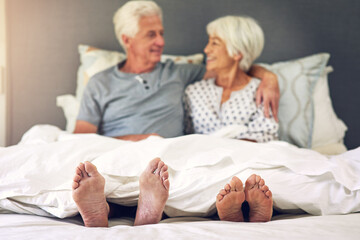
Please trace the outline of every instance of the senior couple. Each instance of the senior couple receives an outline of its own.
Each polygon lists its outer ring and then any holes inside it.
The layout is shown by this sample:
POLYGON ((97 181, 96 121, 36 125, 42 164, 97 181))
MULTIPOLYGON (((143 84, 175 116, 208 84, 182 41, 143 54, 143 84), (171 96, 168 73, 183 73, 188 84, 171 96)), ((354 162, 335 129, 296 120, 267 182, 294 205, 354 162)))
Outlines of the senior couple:
MULTIPOLYGON (((94 133, 125 140, 138 141, 153 135, 165 137, 174 137, 189 133, 211 134, 258 142, 264 142, 276 139, 278 127, 276 120, 279 96, 277 80, 275 75, 258 66, 252 66, 253 61, 260 55, 264 44, 264 38, 262 30, 254 20, 248 17, 228 16, 220 18, 208 24, 207 29, 209 41, 204 50, 207 57, 206 69, 201 65, 175 64, 171 61, 159 63, 165 43, 163 36, 162 12, 159 6, 151 1, 129 1, 118 10, 114 17, 115 32, 120 43, 127 53, 127 59, 115 66, 93 76, 88 84, 83 97, 74 133, 94 133), (184 114, 183 101, 186 109, 184 114)), ((272 194, 261 177, 254 174, 247 179, 244 186, 241 180, 235 176, 221 189, 216 197, 217 214, 221 220, 243 222, 242 204, 246 201, 249 205, 249 222, 263 222, 271 220, 272 212, 272 194)), ((104 193, 105 180, 92 163, 86 162, 78 165, 73 181, 73 197, 86 227, 107 227, 111 210, 104 193)), ((134 225, 155 224, 161 220, 166 202, 168 198, 170 186, 168 168, 164 162, 157 158, 151 161, 140 177, 140 192, 134 225)))

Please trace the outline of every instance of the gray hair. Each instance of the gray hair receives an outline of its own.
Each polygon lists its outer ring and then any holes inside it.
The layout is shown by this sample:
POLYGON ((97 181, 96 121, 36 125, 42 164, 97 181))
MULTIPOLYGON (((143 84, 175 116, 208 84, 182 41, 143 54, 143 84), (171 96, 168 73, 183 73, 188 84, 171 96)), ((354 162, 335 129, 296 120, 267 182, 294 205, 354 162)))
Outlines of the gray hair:
POLYGON ((209 36, 216 36, 220 38, 225 42, 227 49, 228 54, 232 57, 238 54, 242 54, 242 58, 239 64, 239 68, 244 71, 247 72, 256 58, 260 56, 264 46, 264 34, 261 28, 255 20, 249 17, 241 16, 226 16, 217 19, 211 22, 207 26, 207 32, 209 36))
POLYGON ((125 35, 129 37, 134 37, 139 30, 139 21, 141 17, 147 16, 151 16, 156 15, 162 20, 162 11, 160 7, 156 3, 152 1, 129 1, 117 10, 113 18, 114 27, 116 36, 122 47, 126 52, 126 49, 122 40, 122 35, 125 35))

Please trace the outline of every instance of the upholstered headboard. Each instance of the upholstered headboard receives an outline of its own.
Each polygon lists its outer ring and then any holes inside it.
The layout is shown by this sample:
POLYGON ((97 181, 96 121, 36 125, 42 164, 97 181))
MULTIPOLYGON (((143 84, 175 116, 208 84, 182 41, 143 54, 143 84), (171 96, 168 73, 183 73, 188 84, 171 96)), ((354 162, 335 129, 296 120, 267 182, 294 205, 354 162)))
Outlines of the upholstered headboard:
MULTIPOLYGON (((348 127, 345 142, 346 146, 351 149, 360 145, 360 123, 359 98, 360 84, 358 70, 360 63, 360 0, 303 0, 299 1, 275 0, 222 0, 155 0, 163 8, 166 46, 163 53, 174 54, 192 54, 202 52, 207 40, 205 27, 208 22, 222 15, 247 15, 257 19, 264 30, 266 39, 264 52, 258 61, 270 63, 277 61, 293 59, 321 52, 328 52, 331 56, 329 63, 335 70, 329 76, 329 85, 335 111, 348 127)), ((56 96, 69 93, 75 94, 77 70, 79 66, 78 44, 86 44, 109 50, 121 50, 113 30, 112 17, 117 8, 127 1, 121 0, 30 0, 6 0, 9 79, 9 128, 8 145, 17 144, 23 133, 35 124, 50 124, 65 128, 65 119, 62 110, 56 106, 56 96)))

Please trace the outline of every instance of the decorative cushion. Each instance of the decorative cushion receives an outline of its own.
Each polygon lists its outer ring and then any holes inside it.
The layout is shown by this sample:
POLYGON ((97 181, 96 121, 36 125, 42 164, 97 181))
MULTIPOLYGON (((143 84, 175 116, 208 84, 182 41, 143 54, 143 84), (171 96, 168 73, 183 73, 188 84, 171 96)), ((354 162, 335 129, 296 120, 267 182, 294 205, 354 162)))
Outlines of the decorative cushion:
POLYGON ((324 154, 330 155, 339 154, 347 150, 343 143, 343 139, 345 135, 347 128, 343 121, 338 118, 333 108, 332 103, 330 96, 328 82, 328 74, 332 72, 333 68, 330 66, 328 66, 320 78, 318 82, 315 87, 313 96, 315 113, 314 116, 314 127, 312 139, 312 148, 324 154), (325 147, 330 146, 332 147, 325 147))
POLYGON ((278 76, 280 90, 279 115, 279 136, 280 140, 283 140, 303 148, 311 148, 312 144, 312 136, 314 124, 314 110, 312 97, 316 83, 323 74, 330 55, 326 53, 322 53, 294 60, 275 63, 271 65, 261 64, 267 68, 278 76))
POLYGON ((126 58, 126 55, 123 53, 115 51, 110 51, 96 48, 91 46, 85 45, 79 45, 78 49, 80 56, 80 62, 81 64, 78 70, 77 77, 77 81, 76 98, 80 101, 83 95, 86 86, 90 78, 97 73, 102 71, 115 65, 126 58))

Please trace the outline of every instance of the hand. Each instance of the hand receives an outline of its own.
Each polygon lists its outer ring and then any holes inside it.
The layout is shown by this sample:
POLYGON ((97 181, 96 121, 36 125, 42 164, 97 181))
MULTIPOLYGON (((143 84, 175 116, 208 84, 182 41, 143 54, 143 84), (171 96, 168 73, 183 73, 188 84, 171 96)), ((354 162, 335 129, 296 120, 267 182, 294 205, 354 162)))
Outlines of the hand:
POLYGON ((240 140, 252 142, 257 143, 257 141, 256 140, 243 138, 244 139, 240 139, 240 140))
POLYGON ((140 134, 128 135, 116 137, 118 139, 130 141, 140 141, 146 139, 151 136, 160 136, 159 134, 155 133, 152 133, 148 134, 140 134))
POLYGON ((267 71, 263 74, 262 80, 258 88, 256 95, 256 105, 259 106, 263 101, 264 107, 264 113, 265 117, 269 118, 270 116, 270 108, 271 108, 274 118, 278 123, 278 110, 279 106, 280 92, 277 77, 274 73, 267 71))

